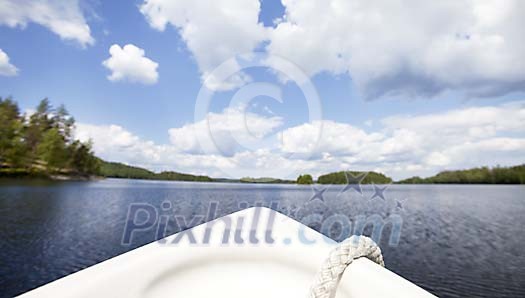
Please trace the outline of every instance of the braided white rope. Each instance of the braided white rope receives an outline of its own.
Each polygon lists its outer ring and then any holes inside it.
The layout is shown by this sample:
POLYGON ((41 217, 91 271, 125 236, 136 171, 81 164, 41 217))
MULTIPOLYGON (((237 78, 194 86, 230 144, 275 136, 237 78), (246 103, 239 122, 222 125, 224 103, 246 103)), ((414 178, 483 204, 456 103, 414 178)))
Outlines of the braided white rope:
POLYGON ((365 257, 384 267, 384 263, 380 248, 373 240, 365 236, 358 236, 354 235, 340 243, 337 247, 330 252, 329 258, 325 261, 317 275, 314 284, 311 288, 309 298, 331 298, 335 297, 337 287, 346 267, 352 263, 355 258, 365 257))

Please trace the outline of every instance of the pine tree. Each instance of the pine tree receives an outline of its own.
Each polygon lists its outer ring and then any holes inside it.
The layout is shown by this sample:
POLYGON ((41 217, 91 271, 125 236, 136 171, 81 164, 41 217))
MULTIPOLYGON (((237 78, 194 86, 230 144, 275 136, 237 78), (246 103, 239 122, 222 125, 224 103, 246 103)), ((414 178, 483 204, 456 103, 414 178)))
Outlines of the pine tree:
POLYGON ((24 128, 17 104, 10 98, 3 100, 0 97, 0 163, 6 163, 11 166, 22 166, 25 161, 25 153, 26 149, 23 138, 23 130, 24 128))
POLYGON ((36 112, 30 116, 29 123, 27 127, 25 137, 28 148, 32 154, 36 154, 36 150, 39 143, 42 139, 45 132, 52 127, 52 121, 49 115, 52 111, 52 107, 47 98, 46 98, 41 101, 37 107, 36 112))
POLYGON ((63 168, 67 165, 68 158, 67 154, 66 145, 63 137, 60 133, 57 128, 51 128, 45 132, 40 143, 37 146, 36 152, 39 159, 44 162, 48 171, 52 171, 63 168))

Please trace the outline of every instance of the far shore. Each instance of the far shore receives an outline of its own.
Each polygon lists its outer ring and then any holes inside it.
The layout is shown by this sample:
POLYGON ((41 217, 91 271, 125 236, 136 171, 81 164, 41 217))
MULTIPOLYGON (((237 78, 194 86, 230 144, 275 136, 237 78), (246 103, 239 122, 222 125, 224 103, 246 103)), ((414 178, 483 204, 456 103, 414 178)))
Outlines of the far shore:
POLYGON ((245 177, 237 179, 221 178, 214 178, 202 175, 196 175, 171 171, 155 172, 142 168, 115 162, 109 162, 98 159, 99 166, 97 172, 89 174, 81 173, 70 168, 49 168, 38 163, 26 168, 14 168, 3 165, 0 169, 0 178, 19 179, 45 179, 55 181, 94 181, 106 178, 116 178, 158 181, 176 181, 199 182, 232 183, 259 184, 278 184, 303 185, 320 184, 324 185, 367 184, 385 185, 394 184, 408 184, 413 185, 417 184, 430 185, 440 184, 473 185, 493 185, 497 184, 508 185, 525 184, 525 164, 511 167, 483 167, 464 170, 448 171, 443 171, 433 176, 425 178, 413 177, 396 181, 383 173, 371 171, 366 172, 360 171, 340 171, 321 175, 315 179, 310 174, 302 174, 295 180, 266 177, 245 177))
MULTIPOLYGON (((5 173, 0 173, 0 181, 32 181, 69 182, 90 182, 108 179, 127 180, 149 181, 166 182, 177 182, 200 183, 215 183, 219 184, 226 183, 245 184, 288 185, 308 186, 311 185, 344 185, 340 183, 319 183, 316 181, 310 184, 305 184, 285 182, 254 182, 242 181, 242 179, 228 179, 222 178, 214 179, 211 181, 198 181, 157 179, 150 179, 127 177, 112 177, 96 176, 74 175, 35 173, 24 175, 5 175, 5 173)), ((450 185, 448 186, 459 185, 483 186, 494 185, 522 185, 522 183, 409 183, 396 181, 391 183, 362 183, 362 185, 419 185, 423 186, 440 185, 450 185)))

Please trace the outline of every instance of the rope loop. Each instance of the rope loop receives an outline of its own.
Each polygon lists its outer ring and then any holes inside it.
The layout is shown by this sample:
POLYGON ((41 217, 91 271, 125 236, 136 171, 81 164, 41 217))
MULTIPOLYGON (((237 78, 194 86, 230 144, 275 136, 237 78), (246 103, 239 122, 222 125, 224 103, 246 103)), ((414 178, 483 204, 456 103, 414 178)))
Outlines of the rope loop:
POLYGON ((311 288, 309 298, 334 298, 337 290, 337 287, 345 269, 357 258, 365 257, 378 264, 384 267, 384 263, 380 248, 370 237, 353 235, 342 242, 334 249, 330 252, 329 256, 322 265, 321 269, 317 274, 314 284, 311 288))

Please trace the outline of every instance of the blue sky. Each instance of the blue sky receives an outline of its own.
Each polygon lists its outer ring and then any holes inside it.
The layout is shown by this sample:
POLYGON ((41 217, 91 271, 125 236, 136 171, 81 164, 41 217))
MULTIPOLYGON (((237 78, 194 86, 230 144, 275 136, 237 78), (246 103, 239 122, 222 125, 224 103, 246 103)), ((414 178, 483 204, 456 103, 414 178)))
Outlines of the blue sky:
POLYGON ((411 19, 402 16, 409 14, 404 7, 359 5, 352 1, 206 1, 196 4, 191 1, 82 1, 62 5, 57 1, 32 1, 48 8, 45 13, 24 2, 2 0, 0 5, 0 48, 7 58, 0 61, 0 96, 13 96, 24 110, 30 110, 45 96, 56 104, 64 103, 78 122, 78 138, 93 140, 96 153, 104 158, 144 166, 155 170, 168 169, 219 176, 268 175, 287 177, 306 171, 316 174, 348 168, 379 170, 397 178, 431 174, 444 169, 470 166, 523 163, 524 159, 523 94, 525 90, 524 39, 516 30, 523 17, 511 1, 491 7, 459 1, 457 5, 412 8, 421 16, 411 19), (282 80, 270 66, 239 70, 239 80, 212 87, 202 83, 221 63, 248 52, 279 56, 294 64, 310 79, 318 93, 322 105, 323 132, 321 140, 310 140, 308 110, 301 84, 282 80), (200 119, 194 117, 197 97, 202 87, 214 91, 209 113, 216 115, 217 126, 211 137, 227 148, 195 149, 200 119), (252 82, 268 82, 282 90, 284 103, 262 96, 257 97, 246 107, 227 107, 236 93, 252 82), (247 132, 266 137, 278 144, 239 147, 247 132), (434 120, 436 130, 420 131, 411 124, 434 120), (449 15, 453 26, 439 26, 439 15, 449 15), (472 131, 471 138, 459 138, 461 131, 472 131), (242 128, 236 128, 236 119, 247 120, 242 128), (472 115, 473 119, 456 119, 466 115, 472 115), (234 127, 226 134, 223 126, 234 127), (289 157, 293 150, 301 156, 289 157), (500 116, 511 117, 502 122, 500 116))

